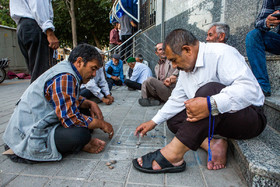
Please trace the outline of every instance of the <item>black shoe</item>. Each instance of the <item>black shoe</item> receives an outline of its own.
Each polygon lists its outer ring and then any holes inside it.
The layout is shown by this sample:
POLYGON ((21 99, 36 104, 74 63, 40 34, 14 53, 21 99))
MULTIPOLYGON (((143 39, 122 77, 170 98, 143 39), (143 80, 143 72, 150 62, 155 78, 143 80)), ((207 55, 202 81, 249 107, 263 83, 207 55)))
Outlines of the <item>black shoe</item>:
POLYGON ((128 90, 131 91, 135 91, 135 89, 128 87, 128 90))
POLYGON ((138 101, 141 106, 156 106, 160 105, 160 101, 153 99, 146 98, 142 98, 138 100, 138 101))

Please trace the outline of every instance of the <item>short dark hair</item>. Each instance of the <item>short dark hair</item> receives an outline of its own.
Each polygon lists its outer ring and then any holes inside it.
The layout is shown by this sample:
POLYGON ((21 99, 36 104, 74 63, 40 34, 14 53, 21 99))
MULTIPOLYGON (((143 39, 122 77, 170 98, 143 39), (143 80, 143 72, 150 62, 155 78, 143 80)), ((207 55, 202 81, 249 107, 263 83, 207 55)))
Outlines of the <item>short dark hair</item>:
POLYGON ((167 45, 170 47, 175 54, 181 55, 182 50, 182 46, 187 45, 195 45, 198 41, 196 37, 190 32, 188 30, 182 29, 175 29, 169 33, 165 39, 165 41, 163 47, 165 51, 167 45))
POLYGON ((101 56, 94 46, 87 44, 80 44, 72 50, 68 59, 69 62, 72 63, 76 62, 76 61, 78 57, 82 57, 83 59, 83 60, 85 67, 88 61, 96 60, 98 61, 100 66, 102 66, 102 58, 101 56))

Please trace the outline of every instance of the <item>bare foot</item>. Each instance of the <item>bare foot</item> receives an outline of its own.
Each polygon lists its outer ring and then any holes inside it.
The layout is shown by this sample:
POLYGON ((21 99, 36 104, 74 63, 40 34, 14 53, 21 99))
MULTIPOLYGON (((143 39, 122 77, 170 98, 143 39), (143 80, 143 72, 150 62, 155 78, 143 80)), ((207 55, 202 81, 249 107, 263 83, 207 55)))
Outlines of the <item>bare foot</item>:
POLYGON ((226 140, 222 139, 212 139, 211 142, 212 160, 207 163, 207 168, 210 170, 216 170, 220 169, 225 168, 226 163, 227 149, 228 145, 226 140))
POLYGON ((104 148, 106 144, 105 142, 101 140, 96 138, 92 138, 89 143, 84 146, 83 151, 91 153, 95 153, 96 154, 102 151, 104 148))
MULTIPOLYGON (((171 159, 167 159, 165 155, 167 153, 163 153, 166 151, 160 150, 161 154, 174 166, 179 166, 183 164, 184 160, 183 159, 179 159, 181 160, 177 162, 175 161, 173 162, 169 160, 171 159)), ((152 165, 153 170, 160 170, 161 168, 159 164, 155 161, 154 162, 153 160, 152 165)), ((137 159, 139 165, 142 167, 143 164, 142 157, 141 157, 137 159)))

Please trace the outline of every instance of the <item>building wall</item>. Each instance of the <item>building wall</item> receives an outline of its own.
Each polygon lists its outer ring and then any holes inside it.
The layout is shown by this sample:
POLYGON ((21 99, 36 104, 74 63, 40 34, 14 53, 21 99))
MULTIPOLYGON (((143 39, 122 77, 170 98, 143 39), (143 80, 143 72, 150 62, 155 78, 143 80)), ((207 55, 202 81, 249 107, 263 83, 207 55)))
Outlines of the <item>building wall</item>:
POLYGON ((24 57, 23 57, 18 45, 17 38, 16 29, 8 27, 2 26, 0 26, 0 59, 3 58, 8 58, 10 59, 10 63, 8 68, 6 69, 8 70, 24 72, 27 72, 27 69, 24 57))
MULTIPOLYGON (((171 31, 177 28, 183 28, 190 31, 201 41, 205 41, 210 24, 214 22, 226 22, 230 27, 231 33, 228 42, 228 44, 238 49, 242 55, 246 56, 245 43, 246 34, 254 28, 254 22, 260 10, 263 0, 165 0, 164 21, 164 37, 171 31)), ((144 32, 156 43, 161 41, 162 7, 163 0, 157 0, 156 19, 156 25, 155 25, 144 32)), ((153 61, 157 60, 155 55, 153 61)), ((150 43, 146 43, 147 46, 150 43)), ((145 58, 144 51, 143 53, 145 58)))

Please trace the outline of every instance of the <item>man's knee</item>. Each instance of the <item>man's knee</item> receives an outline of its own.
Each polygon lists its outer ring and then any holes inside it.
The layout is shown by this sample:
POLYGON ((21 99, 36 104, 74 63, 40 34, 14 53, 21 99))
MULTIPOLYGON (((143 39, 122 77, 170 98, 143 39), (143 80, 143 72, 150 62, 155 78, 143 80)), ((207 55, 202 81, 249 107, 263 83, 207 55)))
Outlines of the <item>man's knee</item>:
POLYGON ((251 31, 247 34, 246 39, 246 46, 249 46, 253 44, 253 43, 257 43, 255 42, 259 40, 255 40, 261 38, 262 38, 262 32, 264 32, 258 29, 255 29, 251 31))
POLYGON ((108 74, 112 75, 113 71, 113 69, 110 65, 110 67, 108 67, 107 72, 108 74))
POLYGON ((215 82, 211 82, 209 83, 208 83, 201 87, 196 91, 195 97, 205 97, 213 95, 220 93, 220 92, 224 87, 225 89, 225 85, 224 85, 220 83, 215 82))

